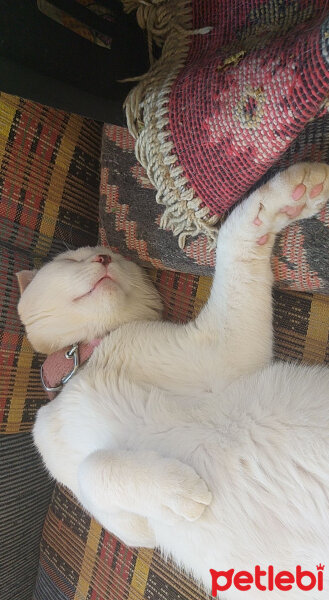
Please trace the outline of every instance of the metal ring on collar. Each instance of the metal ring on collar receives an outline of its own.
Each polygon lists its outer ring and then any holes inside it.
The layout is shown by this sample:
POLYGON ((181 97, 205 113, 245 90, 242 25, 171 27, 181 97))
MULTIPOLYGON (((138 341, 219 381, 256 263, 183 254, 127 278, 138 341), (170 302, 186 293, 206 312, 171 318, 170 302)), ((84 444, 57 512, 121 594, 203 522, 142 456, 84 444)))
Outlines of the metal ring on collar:
POLYGON ((78 343, 75 343, 65 354, 65 358, 69 359, 73 359, 74 362, 72 370, 67 375, 62 378, 58 386, 52 387, 47 386, 44 379, 43 372, 43 365, 41 366, 40 373, 41 381, 44 389, 48 392, 57 392, 61 391, 62 387, 68 382, 78 369, 80 364, 79 355, 78 343))

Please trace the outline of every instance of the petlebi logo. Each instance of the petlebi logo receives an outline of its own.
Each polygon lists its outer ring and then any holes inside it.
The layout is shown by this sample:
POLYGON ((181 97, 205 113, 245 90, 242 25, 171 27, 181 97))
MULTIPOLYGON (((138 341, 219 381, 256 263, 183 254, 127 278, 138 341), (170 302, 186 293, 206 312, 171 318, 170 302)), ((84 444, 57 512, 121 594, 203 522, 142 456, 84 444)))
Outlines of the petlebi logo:
MULTIPOLYGON (((316 567, 316 572, 303 569, 301 565, 297 565, 295 572, 284 570, 276 572, 273 565, 269 565, 266 570, 257 564, 253 572, 245 571, 236 571, 233 568, 226 571, 218 571, 210 569, 212 581, 212 596, 217 598, 217 593, 229 590, 232 587, 241 591, 248 591, 254 588, 263 591, 271 591, 275 590, 288 591, 297 588, 304 591, 309 591, 316 589, 323 592, 323 572, 326 565, 319 563, 316 567)), ((287 600, 289 599, 289 595, 287 595, 287 600)))

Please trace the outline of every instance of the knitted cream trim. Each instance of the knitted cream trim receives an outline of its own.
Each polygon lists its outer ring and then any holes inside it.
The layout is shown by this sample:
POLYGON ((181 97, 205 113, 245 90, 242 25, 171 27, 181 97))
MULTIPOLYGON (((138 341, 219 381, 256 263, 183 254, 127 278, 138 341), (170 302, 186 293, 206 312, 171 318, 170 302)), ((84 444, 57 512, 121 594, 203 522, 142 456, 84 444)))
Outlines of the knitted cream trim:
POLYGON ((217 228, 213 226, 218 220, 217 216, 209 216, 209 208, 202 205, 202 200, 190 186, 181 166, 177 166, 178 158, 175 152, 169 128, 169 97, 172 86, 180 70, 184 67, 189 48, 190 36, 208 33, 210 28, 191 30, 192 20, 191 3, 187 0, 122 0, 127 13, 137 8, 137 18, 139 25, 147 30, 149 40, 153 40, 159 45, 163 45, 161 57, 152 63, 149 71, 138 79, 139 83, 129 94, 125 102, 126 113, 129 131, 136 139, 135 149, 136 157, 146 170, 148 177, 157 190, 156 201, 166 207, 159 225, 165 229, 170 228, 178 238, 179 247, 184 248, 187 236, 195 236, 203 232, 207 237, 210 247, 214 246, 217 235, 217 228))

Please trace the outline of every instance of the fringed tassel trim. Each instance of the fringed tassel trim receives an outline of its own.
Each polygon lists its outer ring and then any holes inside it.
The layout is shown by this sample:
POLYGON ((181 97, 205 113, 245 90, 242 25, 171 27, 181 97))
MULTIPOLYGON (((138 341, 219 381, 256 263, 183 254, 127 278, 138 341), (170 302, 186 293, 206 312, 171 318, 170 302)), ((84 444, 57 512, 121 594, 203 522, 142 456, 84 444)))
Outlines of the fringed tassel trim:
POLYGON ((153 41, 159 45, 163 45, 162 54, 158 61, 154 60, 148 73, 138 78, 139 83, 129 94, 125 102, 126 115, 129 130, 136 140, 135 151, 137 159, 144 167, 150 180, 157 190, 156 202, 166 207, 161 219, 160 226, 165 229, 171 229, 178 238, 179 247, 184 248, 188 236, 194 237, 202 233, 206 235, 210 249, 215 246, 217 235, 215 224, 218 220, 217 215, 209 217, 209 210, 191 187, 179 163, 171 137, 169 125, 169 98, 172 86, 185 64, 189 48, 191 35, 203 35, 212 29, 207 27, 197 30, 192 29, 192 13, 191 2, 184 0, 122 0, 127 13, 137 8, 137 18, 140 26, 147 30, 151 46, 153 41))

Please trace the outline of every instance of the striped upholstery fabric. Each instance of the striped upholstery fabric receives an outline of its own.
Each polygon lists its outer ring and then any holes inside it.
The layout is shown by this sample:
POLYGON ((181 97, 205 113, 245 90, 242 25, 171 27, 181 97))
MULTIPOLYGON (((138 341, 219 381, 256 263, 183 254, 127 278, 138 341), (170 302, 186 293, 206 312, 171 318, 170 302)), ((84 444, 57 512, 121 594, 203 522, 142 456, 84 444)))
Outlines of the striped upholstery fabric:
MULTIPOLYGON (((128 548, 114 536, 102 529, 100 525, 83 511, 71 493, 57 484, 45 523, 41 544, 41 556, 34 600, 206 600, 211 598, 199 589, 195 583, 179 572, 174 565, 163 560, 157 551, 128 548)), ((329 298, 324 296, 274 290, 274 301, 275 357, 285 360, 302 360, 312 363, 329 363, 329 298)), ((166 318, 177 321, 186 321, 200 310, 208 295, 211 282, 209 278, 155 270, 149 271, 164 300, 166 318)))
POLYGON ((0 435, 0 600, 31 600, 38 566, 40 537, 53 486, 41 465, 41 461, 33 447, 29 433, 37 408, 45 402, 46 398, 40 384, 39 367, 42 358, 33 352, 20 325, 16 309, 18 294, 15 273, 21 269, 37 267, 44 261, 65 248, 97 243, 97 222, 98 206, 99 162, 101 139, 101 124, 86 119, 42 106, 2 93, 0 97, 0 291, 0 433, 9 435, 0 435))
POLYGON ((99 163, 101 140, 101 125, 93 121, 7 95, 0 94, 0 263, 1 267, 0 292, 1 321, 0 326, 0 361, 1 367, 0 390, 0 432, 15 433, 26 431, 31 428, 36 410, 46 399, 40 384, 39 368, 42 357, 34 355, 20 325, 16 310, 18 295, 15 272, 40 266, 45 260, 65 249, 66 245, 73 247, 97 243, 97 233, 99 163))
MULTIPOLYGON (((0 98, 0 128, 1 266, 0 297, 2 314, 1 327, 1 376, 0 380, 1 432, 9 434, 1 437, 1 513, 0 526, 1 600, 30 600, 39 552, 38 539, 52 486, 40 466, 40 461, 32 447, 29 433, 36 409, 47 400, 40 386, 38 370, 41 358, 34 355, 20 327, 15 308, 18 296, 14 273, 19 269, 37 266, 68 245, 95 244, 97 237, 98 186, 98 159, 100 154, 101 126, 96 123, 2 94, 0 98)), ((86 514, 66 489, 56 484, 43 527, 39 568, 33 596, 34 600, 205 600, 209 597, 171 564, 163 561, 156 551, 129 549, 86 514)), ((329 303, 325 297, 275 291, 275 320, 276 356, 314 362, 329 362, 329 303)), ((149 274, 161 293, 165 306, 165 318, 183 323, 197 314, 209 295, 211 278, 150 268, 149 274)))

